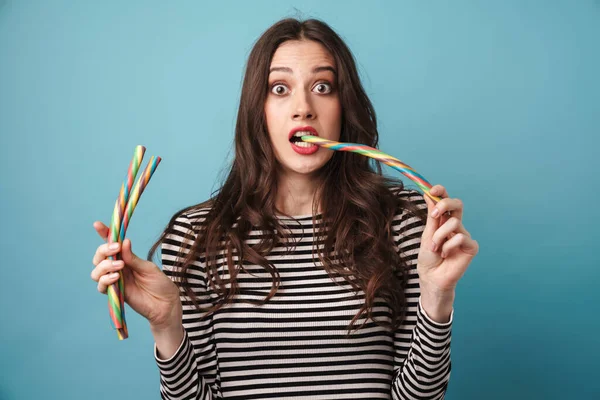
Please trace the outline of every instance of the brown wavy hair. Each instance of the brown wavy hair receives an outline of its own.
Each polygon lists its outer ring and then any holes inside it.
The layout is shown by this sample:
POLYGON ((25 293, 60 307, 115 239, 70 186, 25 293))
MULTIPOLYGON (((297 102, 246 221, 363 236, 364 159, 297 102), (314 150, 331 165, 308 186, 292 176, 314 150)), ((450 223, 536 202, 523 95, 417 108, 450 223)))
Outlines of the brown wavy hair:
MULTIPOLYGON (((155 252, 166 236, 175 232, 174 225, 178 216, 209 207, 201 228, 189 236, 194 243, 185 257, 178 257, 175 280, 182 286, 187 296, 199 310, 211 313, 232 302, 239 290, 237 275, 244 270, 244 262, 262 266, 273 278, 271 292, 259 304, 263 304, 274 296, 280 284, 279 272, 265 257, 277 245, 291 246, 290 236, 275 214, 282 212, 275 207, 278 165, 267 131, 264 110, 268 89, 268 76, 271 60, 278 46, 289 40, 312 40, 321 44, 333 55, 337 68, 337 86, 342 109, 341 141, 378 146, 378 135, 375 111, 360 82, 353 54, 341 38, 325 23, 316 19, 300 20, 288 18, 276 23, 264 32, 255 43, 247 60, 235 130, 235 156, 225 182, 207 201, 178 211, 171 219, 161 236, 148 252, 148 260, 152 260, 155 252), (209 309, 201 309, 185 272, 199 258, 205 259, 207 282, 221 300, 209 309), (216 258, 220 243, 226 249, 228 274, 220 274, 216 258), (264 232, 259 243, 250 246, 246 241, 252 228, 264 232), (233 254, 237 254, 239 260, 234 264, 233 254)), ((398 326, 404 317, 406 302, 404 290, 407 282, 407 264, 399 254, 393 240, 392 224, 393 216, 403 209, 425 220, 426 213, 397 194, 404 188, 402 181, 384 176, 380 165, 363 156, 346 152, 335 152, 331 158, 318 172, 318 184, 312 207, 315 241, 325 244, 316 255, 330 276, 343 276, 356 292, 364 291, 365 303, 350 323, 348 330, 357 329, 356 321, 364 316, 366 320, 374 320, 372 312, 377 297, 383 299, 391 309, 391 321, 374 321, 383 325, 398 326), (316 212, 320 204, 322 222, 316 227, 316 212)))

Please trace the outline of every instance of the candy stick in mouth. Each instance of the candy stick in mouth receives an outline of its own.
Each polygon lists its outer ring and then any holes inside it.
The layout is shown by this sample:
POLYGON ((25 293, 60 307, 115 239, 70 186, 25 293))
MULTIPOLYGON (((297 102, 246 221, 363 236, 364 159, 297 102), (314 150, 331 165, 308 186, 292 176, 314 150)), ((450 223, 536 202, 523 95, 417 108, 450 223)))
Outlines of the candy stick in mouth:
POLYGON ((310 135, 305 135, 300 137, 302 141, 315 144, 336 151, 344 151, 357 153, 377 160, 395 169, 405 175, 419 186, 428 197, 432 199, 436 203, 442 199, 429 193, 432 186, 428 181, 411 167, 399 160, 377 149, 364 145, 353 143, 346 143, 333 141, 310 135))

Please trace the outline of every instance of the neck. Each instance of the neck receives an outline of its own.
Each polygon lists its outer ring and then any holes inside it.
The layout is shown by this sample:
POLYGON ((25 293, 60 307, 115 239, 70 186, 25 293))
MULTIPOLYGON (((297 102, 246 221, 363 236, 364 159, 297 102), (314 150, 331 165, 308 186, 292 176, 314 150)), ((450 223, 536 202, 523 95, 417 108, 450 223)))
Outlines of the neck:
MULTIPOLYGON (((317 182, 315 178, 302 175, 295 175, 291 176, 281 174, 278 179, 278 188, 276 196, 276 207, 278 212, 292 216, 301 215, 309 215, 313 213, 312 206, 314 198, 316 194, 317 186, 317 182)), ((320 212, 319 208, 316 212, 320 212)))

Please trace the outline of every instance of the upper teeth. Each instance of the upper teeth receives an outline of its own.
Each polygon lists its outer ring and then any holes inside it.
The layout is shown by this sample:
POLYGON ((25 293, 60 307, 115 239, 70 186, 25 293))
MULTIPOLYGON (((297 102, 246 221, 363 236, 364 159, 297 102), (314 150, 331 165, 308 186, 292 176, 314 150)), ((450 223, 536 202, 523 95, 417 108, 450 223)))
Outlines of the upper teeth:
POLYGON ((293 136, 295 137, 299 137, 307 135, 312 135, 314 136, 315 134, 311 132, 307 131, 297 131, 299 132, 295 132, 293 136))

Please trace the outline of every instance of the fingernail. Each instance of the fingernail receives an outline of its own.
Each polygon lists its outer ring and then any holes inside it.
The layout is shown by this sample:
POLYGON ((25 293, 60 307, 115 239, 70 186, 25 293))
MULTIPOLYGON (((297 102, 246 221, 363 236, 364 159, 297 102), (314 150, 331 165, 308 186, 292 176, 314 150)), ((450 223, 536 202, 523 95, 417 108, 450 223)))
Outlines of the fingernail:
POLYGON ((110 278, 113 279, 118 277, 119 275, 119 273, 112 273, 111 275, 110 273, 110 278))
POLYGON ((121 261, 113 261, 112 264, 113 267, 117 268, 121 266, 121 261))
POLYGON ((435 218, 439 215, 439 210, 436 208, 435 208, 432 213, 432 217, 435 218))
POLYGON ((120 243, 116 242, 114 243, 113 243, 109 245, 109 249, 112 250, 118 249, 119 245, 119 244, 120 243))
POLYGON ((431 251, 435 252, 437 248, 437 244, 434 242, 432 242, 431 247, 431 251))

